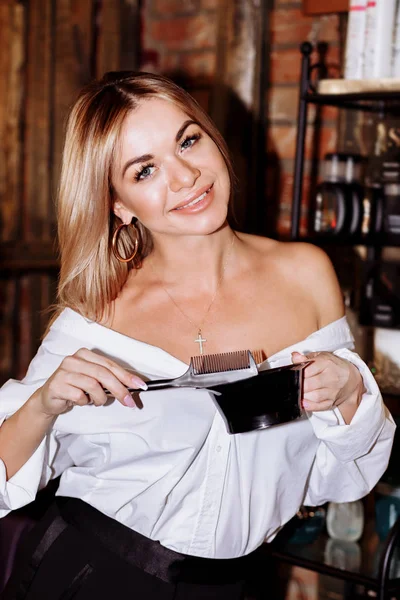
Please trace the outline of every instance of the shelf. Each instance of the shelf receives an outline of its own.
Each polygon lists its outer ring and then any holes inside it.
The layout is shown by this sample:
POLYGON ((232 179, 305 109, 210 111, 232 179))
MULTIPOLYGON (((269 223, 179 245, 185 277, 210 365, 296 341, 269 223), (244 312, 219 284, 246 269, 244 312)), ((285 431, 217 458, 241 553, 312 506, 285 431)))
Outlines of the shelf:
POLYGON ((323 79, 318 82, 318 94, 327 95, 336 95, 341 96, 346 95, 363 96, 366 94, 371 94, 375 97, 382 94, 388 97, 400 97, 400 79, 396 78, 369 79, 361 80, 357 80, 337 79, 323 79))
POLYGON ((309 92, 302 96, 306 102, 318 105, 333 106, 346 109, 361 110, 367 112, 380 113, 384 111, 394 113, 400 113, 400 92, 374 92, 362 93, 330 94, 322 94, 309 92))
MULTIPOLYGON (((360 542, 341 542, 337 540, 333 540, 325 533, 319 534, 316 540, 310 543, 294 544, 287 541, 284 528, 272 543, 264 545, 264 551, 275 559, 315 571, 321 574, 332 576, 343 580, 350 581, 375 589, 380 585, 378 580, 380 561, 384 544, 379 539, 373 528, 373 524, 366 529, 360 542)), ((391 565, 387 590, 392 591, 399 588, 400 582, 400 553, 398 547, 394 553, 391 565)))
POLYGON ((303 95, 303 99, 308 103, 313 103, 319 105, 327 105, 366 111, 369 112, 380 112, 383 110, 389 110, 392 112, 400 112, 400 79, 359 80, 331 79, 319 80, 317 92, 308 92, 303 95))

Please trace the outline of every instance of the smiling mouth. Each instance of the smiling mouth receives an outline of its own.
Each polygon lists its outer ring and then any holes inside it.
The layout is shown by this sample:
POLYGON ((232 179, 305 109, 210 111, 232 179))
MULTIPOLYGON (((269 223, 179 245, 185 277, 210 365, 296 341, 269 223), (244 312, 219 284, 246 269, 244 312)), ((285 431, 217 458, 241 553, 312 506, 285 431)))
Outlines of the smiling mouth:
POLYGON ((172 209, 177 211, 181 210, 194 206, 202 201, 208 195, 211 190, 213 186, 213 183, 205 192, 198 197, 184 205, 174 209, 172 209))

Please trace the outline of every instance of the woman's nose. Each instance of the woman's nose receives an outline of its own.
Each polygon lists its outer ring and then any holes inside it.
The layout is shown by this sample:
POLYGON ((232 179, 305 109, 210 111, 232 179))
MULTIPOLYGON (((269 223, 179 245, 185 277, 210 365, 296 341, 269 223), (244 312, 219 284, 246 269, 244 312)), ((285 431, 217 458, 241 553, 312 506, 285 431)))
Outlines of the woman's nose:
POLYGON ((183 188, 189 188, 193 186, 200 175, 200 170, 196 167, 188 162, 179 157, 176 157, 168 166, 168 178, 171 191, 176 192, 183 188))

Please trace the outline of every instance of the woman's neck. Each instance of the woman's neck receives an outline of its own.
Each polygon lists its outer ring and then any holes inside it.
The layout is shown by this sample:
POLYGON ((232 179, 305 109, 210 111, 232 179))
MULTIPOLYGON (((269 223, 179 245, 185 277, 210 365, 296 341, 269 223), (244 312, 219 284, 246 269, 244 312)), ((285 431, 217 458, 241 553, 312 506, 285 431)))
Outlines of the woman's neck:
POLYGON ((171 289, 182 287, 196 283, 200 290, 213 292, 220 283, 227 269, 232 262, 232 258, 239 240, 229 226, 215 233, 205 236, 192 236, 188 237, 178 236, 168 239, 154 239, 154 251, 144 260, 143 269, 152 280, 157 279, 158 283, 171 289))

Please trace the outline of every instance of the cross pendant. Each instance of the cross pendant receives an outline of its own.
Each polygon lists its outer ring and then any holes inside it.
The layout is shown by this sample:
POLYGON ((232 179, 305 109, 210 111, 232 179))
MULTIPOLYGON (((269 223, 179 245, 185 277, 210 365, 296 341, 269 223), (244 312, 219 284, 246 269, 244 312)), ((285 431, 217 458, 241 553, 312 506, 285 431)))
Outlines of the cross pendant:
POLYGON ((199 344, 199 351, 202 356, 203 353, 203 343, 207 341, 206 339, 202 338, 201 328, 198 331, 198 337, 194 341, 199 344))

